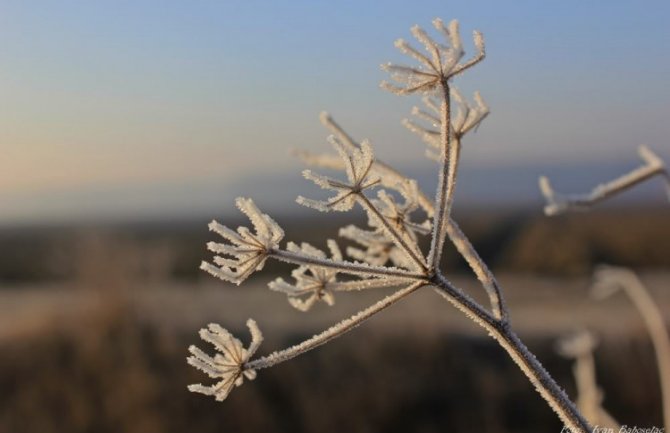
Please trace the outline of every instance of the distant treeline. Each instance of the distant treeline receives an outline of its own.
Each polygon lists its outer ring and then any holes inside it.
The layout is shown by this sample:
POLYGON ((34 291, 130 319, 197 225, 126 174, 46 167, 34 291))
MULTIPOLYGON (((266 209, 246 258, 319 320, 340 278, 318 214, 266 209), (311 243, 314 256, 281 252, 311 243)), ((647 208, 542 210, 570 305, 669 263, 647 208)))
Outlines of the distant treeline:
MULTIPOLYGON (((536 212, 520 211, 471 211, 456 215, 456 219, 486 262, 496 270, 557 275, 586 275, 599 263, 628 266, 640 269, 670 269, 670 208, 596 211, 548 218, 536 212)), ((94 272, 122 273, 128 277, 152 279, 196 279, 204 276, 198 269, 200 261, 211 256, 204 247, 207 241, 216 240, 216 235, 209 233, 204 221, 154 222, 81 227, 76 226, 3 228, 0 232, 0 284, 11 285, 26 283, 73 280, 94 272)), ((276 218, 287 232, 286 239, 298 242, 319 240, 317 246, 327 237, 337 239, 337 229, 353 221, 338 215, 318 215, 312 218, 276 218)), ((445 255, 445 267, 453 272, 467 272, 467 264, 448 246, 445 255)), ((271 263, 255 278, 263 278, 266 272, 274 274, 281 272, 282 264, 271 263)), ((363 227, 365 222, 360 215, 358 223, 363 227)))

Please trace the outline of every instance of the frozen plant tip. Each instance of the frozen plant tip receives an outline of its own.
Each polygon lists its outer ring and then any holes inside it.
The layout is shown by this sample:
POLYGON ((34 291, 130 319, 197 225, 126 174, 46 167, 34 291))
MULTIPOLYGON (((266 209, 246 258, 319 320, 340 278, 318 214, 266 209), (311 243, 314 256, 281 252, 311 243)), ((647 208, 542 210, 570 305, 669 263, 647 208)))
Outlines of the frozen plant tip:
POLYGON ((241 342, 220 326, 216 324, 211 324, 206 328, 200 329, 200 335, 203 340, 210 343, 216 348, 217 352, 213 357, 208 355, 195 346, 190 346, 188 351, 192 354, 187 359, 188 363, 206 373, 209 377, 221 380, 210 387, 199 384, 189 385, 188 389, 193 392, 214 396, 217 401, 222 401, 227 397, 234 386, 241 386, 245 377, 252 381, 256 376, 255 370, 248 368, 246 364, 256 351, 262 342, 263 337, 255 321, 249 318, 247 325, 251 334, 251 342, 247 350, 243 347, 241 342))
POLYGON ((445 45, 435 42, 419 25, 412 27, 411 32, 418 42, 424 45, 427 55, 422 53, 414 48, 402 39, 396 40, 395 45, 400 51, 419 62, 419 67, 396 65, 389 63, 382 65, 383 69, 391 74, 392 79, 401 85, 391 84, 385 81, 380 84, 384 89, 399 95, 403 95, 420 92, 427 93, 438 90, 450 79, 481 61, 485 57, 484 40, 483 35, 476 30, 473 35, 474 43, 478 51, 473 58, 464 63, 459 63, 465 54, 462 44, 457 20, 452 20, 447 27, 441 19, 437 18, 432 22, 435 29, 442 34, 449 45, 445 45))
POLYGON ((217 266, 202 261, 201 268, 216 277, 239 285, 254 271, 262 269, 269 252, 278 246, 284 235, 283 231, 276 222, 267 215, 260 212, 251 199, 238 198, 236 202, 239 209, 248 216, 254 227, 256 233, 252 234, 247 227, 239 227, 236 232, 214 221, 210 223, 209 228, 230 242, 230 244, 211 242, 207 245, 209 250, 223 256, 216 256, 213 261, 217 266))
MULTIPOLYGON (((435 99, 425 95, 422 99, 426 110, 416 106, 412 108, 412 114, 419 120, 430 125, 425 127, 420 123, 410 119, 403 119, 402 124, 410 131, 416 134, 433 149, 426 150, 426 156, 438 162, 441 160, 440 149, 441 121, 439 117, 440 113, 440 105, 435 99)), ((490 112, 489 108, 478 91, 474 93, 475 104, 470 104, 453 85, 450 89, 450 96, 457 105, 456 116, 451 120, 450 139, 460 145, 461 138, 469 132, 477 129, 490 112)))
POLYGON ((612 181, 596 186, 590 193, 582 195, 566 195, 555 192, 548 178, 544 176, 539 178, 540 189, 547 203, 544 209, 546 215, 552 216, 571 210, 580 210, 585 209, 595 204, 656 176, 661 176, 664 180, 667 197, 670 201, 670 175, 662 159, 646 146, 641 145, 638 150, 638 154, 643 162, 642 166, 612 181))
POLYGON ((352 209, 359 194, 365 190, 379 183, 379 178, 369 177, 373 160, 372 148, 368 142, 362 142, 360 149, 347 150, 336 137, 332 136, 328 139, 338 152, 343 161, 347 176, 348 182, 343 182, 313 173, 311 170, 305 170, 302 175, 307 179, 312 181, 323 189, 329 189, 335 191, 337 195, 325 202, 298 197, 297 203, 322 211, 347 211, 352 209))

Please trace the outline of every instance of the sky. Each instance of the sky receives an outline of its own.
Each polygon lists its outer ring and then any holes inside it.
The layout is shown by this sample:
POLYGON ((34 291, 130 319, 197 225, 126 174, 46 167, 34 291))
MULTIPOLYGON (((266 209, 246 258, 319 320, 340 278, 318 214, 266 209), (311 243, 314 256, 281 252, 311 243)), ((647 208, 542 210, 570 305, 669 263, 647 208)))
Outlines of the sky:
POLYGON ((454 83, 466 96, 478 89, 493 111, 477 133, 466 140, 463 167, 485 175, 489 167, 509 173, 532 167, 610 166, 636 160, 635 147, 644 142, 670 161, 670 83, 670 4, 667 0, 455 1, 267 1, 243 0, 193 1, 46 1, 0 0, 0 220, 27 221, 138 214, 229 208, 237 187, 245 193, 287 192, 278 181, 303 169, 288 153, 289 148, 329 150, 317 114, 326 109, 357 138, 369 138, 383 159, 413 170, 435 167, 423 158, 423 145, 400 125, 418 98, 388 95, 377 86, 385 77, 378 65, 389 61, 407 63, 392 45, 396 38, 412 39, 408 29, 415 24, 428 28, 433 17, 459 18, 466 48, 472 47, 470 35, 475 28, 485 33, 488 59, 454 83))

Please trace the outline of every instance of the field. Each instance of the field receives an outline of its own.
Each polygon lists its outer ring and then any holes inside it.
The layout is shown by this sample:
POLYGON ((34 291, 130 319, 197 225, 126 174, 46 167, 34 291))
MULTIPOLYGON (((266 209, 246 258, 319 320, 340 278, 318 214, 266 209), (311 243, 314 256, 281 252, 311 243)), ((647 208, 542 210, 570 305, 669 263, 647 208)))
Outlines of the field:
MULTIPOLYGON (((273 266, 241 288, 221 283, 192 271, 206 254, 202 246, 209 235, 198 224, 177 224, 7 230, 1 234, 6 253, 0 262, 4 284, 0 299, 0 432, 266 432, 318 432, 560 431, 560 424, 514 365, 489 337, 428 289, 389 309, 346 337, 276 368, 260 372, 257 380, 240 388, 223 404, 186 391, 186 385, 206 379, 184 363, 188 344, 197 343, 197 329, 214 320, 248 339, 243 324, 249 316, 257 320, 266 337, 263 353, 301 341, 383 296, 379 291, 338 296, 335 306, 301 313, 291 309, 283 295, 266 290, 264 283, 287 269, 273 266)), ((588 298, 589 270, 596 261, 643 267, 642 277, 664 312, 670 311, 668 251, 670 235, 667 210, 639 210, 621 214, 605 212, 550 220, 520 212, 483 217, 469 216, 464 227, 487 260, 494 264, 512 313, 512 321, 532 350, 573 397, 575 392, 570 362, 555 354, 556 339, 585 327, 597 333, 601 341, 595 355, 599 382, 605 394, 605 407, 626 425, 661 425, 660 396, 652 349, 639 317, 623 296, 599 304, 588 298)), ((455 256, 448 256, 449 278, 478 298, 482 291, 455 256)), ((332 228, 319 226, 303 235, 311 239, 332 228)))

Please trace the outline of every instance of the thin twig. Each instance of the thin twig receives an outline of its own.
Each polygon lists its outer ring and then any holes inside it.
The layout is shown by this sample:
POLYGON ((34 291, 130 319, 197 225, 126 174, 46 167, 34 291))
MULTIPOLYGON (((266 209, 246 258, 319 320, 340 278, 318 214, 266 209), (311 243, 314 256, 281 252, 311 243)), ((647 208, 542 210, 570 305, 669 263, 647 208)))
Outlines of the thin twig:
POLYGON ((448 281, 439 271, 431 281, 434 285, 437 293, 439 294, 476 323, 482 327, 503 347, 544 399, 570 430, 575 433, 591 433, 592 429, 589 424, 579 412, 575 405, 531 352, 527 348, 507 323, 502 322, 491 315, 474 301, 448 281))
POLYGON ((552 216, 563 213, 569 210, 582 210, 620 193, 641 183, 655 176, 660 176, 664 178, 667 196, 670 201, 670 176, 662 159, 643 144, 638 150, 639 155, 643 162, 643 165, 622 176, 611 181, 597 186, 589 193, 581 195, 566 195, 555 192, 548 178, 543 176, 539 180, 540 189, 547 202, 544 210, 546 215, 552 216))
POLYGON ((449 237, 455 247, 471 268, 487 293, 491 306, 492 311, 495 317, 504 322, 509 322, 509 314, 500 288, 493 274, 474 248, 460 228, 454 220, 450 219, 447 224, 446 229, 449 237))
POLYGON ((365 195, 360 192, 357 196, 362 207, 371 215, 375 217, 382 226, 387 234, 391 237, 395 244, 405 252, 412 260, 416 265, 418 269, 424 272, 428 270, 425 261, 415 243, 415 248, 412 248, 405 240, 402 236, 388 221, 365 195))
POLYGON ((405 288, 398 291, 375 304, 363 310, 351 317, 342 321, 323 332, 299 344, 283 350, 275 352, 269 355, 252 361, 245 364, 245 368, 254 370, 267 368, 288 360, 324 344, 331 340, 340 336, 352 330, 369 318, 385 309, 411 293, 428 284, 426 281, 418 281, 405 288))
POLYGON ((299 254, 284 250, 274 249, 269 252, 268 256, 287 263, 302 265, 312 265, 337 270, 341 272, 355 275, 372 276, 393 277, 410 281, 415 280, 421 280, 425 278, 424 274, 413 273, 399 268, 383 267, 373 266, 365 264, 345 261, 337 261, 326 259, 321 259, 317 257, 299 254))

